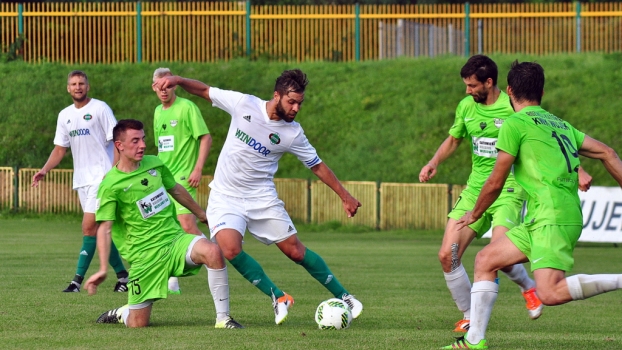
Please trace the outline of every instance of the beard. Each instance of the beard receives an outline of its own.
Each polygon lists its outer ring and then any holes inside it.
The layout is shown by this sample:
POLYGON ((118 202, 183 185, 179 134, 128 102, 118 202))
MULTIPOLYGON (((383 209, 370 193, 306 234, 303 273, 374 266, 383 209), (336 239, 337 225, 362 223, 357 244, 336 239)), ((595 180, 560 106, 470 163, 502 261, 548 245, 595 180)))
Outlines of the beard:
POLYGON ((288 123, 291 123, 294 119, 295 118, 287 114, 285 110, 282 106, 280 100, 276 105, 276 112, 278 116, 281 120, 283 120, 288 123))
POLYGON ((487 92, 483 92, 481 93, 480 93, 473 95, 472 96, 475 102, 480 103, 481 103, 485 102, 488 96, 488 94, 487 92))

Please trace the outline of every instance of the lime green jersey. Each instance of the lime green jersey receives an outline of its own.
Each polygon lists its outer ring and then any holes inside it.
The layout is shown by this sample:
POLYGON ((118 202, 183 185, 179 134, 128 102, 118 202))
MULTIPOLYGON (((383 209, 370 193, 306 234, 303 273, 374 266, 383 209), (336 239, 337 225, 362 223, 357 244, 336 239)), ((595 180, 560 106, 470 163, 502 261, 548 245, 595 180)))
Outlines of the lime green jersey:
MULTIPOLYGON (((457 106, 454 124, 449 130, 449 134, 457 139, 470 138, 472 153, 472 170, 467 183, 468 187, 474 190, 479 191, 491 173, 495 163, 497 155, 496 145, 499 132, 504 121, 514 113, 507 94, 501 91, 497 101, 491 105, 486 105, 475 102, 472 96, 465 97, 457 106)), ((504 189, 513 188, 517 186, 512 174, 507 179, 504 189)))
POLYGON ((166 191, 177 185, 171 173, 157 156, 145 156, 137 169, 129 173, 122 172, 115 166, 106 175, 99 187, 97 201, 96 221, 114 221, 112 236, 114 242, 123 257, 130 263, 143 261, 154 258, 150 253, 170 244, 183 231, 176 218, 175 210, 166 191))
POLYGON ((158 156, 170 170, 173 174, 178 182, 184 183, 190 175, 194 168, 198 159, 199 145, 199 137, 210 133, 198 107, 190 100, 176 96, 175 100, 169 108, 165 109, 160 105, 155 109, 154 116, 155 141, 158 148, 158 156))
POLYGON ((583 225, 582 215, 578 193, 578 169, 579 165, 578 152, 586 135, 575 129, 567 122, 557 117, 538 106, 530 106, 523 109, 506 120, 500 132, 497 148, 516 157, 514 168, 516 180, 524 189, 528 196, 526 223, 532 224, 534 228, 544 225, 583 225))

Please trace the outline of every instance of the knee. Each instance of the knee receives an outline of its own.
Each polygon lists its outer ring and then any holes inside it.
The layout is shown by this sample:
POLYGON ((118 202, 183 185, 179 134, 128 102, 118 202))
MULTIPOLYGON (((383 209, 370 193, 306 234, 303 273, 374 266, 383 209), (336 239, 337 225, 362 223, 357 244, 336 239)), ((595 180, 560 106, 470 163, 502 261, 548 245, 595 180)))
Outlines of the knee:
POLYGON ((242 250, 241 247, 236 246, 230 247, 226 247, 220 246, 220 248, 218 248, 222 251, 222 255, 228 260, 231 260, 241 253, 242 250))
POLYGON ((82 225, 82 231, 84 236, 88 236, 95 237, 97 233, 97 226, 95 223, 91 223, 83 222, 82 225))
POLYGON ((541 288, 537 288, 536 286, 536 293, 538 297, 543 304, 547 306, 553 306, 562 304, 563 302, 554 291, 547 289, 541 288))
POLYGON ((201 252, 202 263, 213 269, 220 269, 225 267, 224 258, 223 260, 223 255, 219 247, 214 242, 207 241, 207 244, 201 246, 201 252))
POLYGON ((450 272, 452 267, 455 264, 453 263, 458 264, 460 261, 460 257, 456 254, 450 251, 441 249, 438 254, 438 258, 444 271, 446 272, 450 272))
POLYGON ((490 272, 494 270, 491 265, 492 260, 490 254, 485 250, 483 250, 476 254, 474 271, 475 273, 486 272, 490 272))

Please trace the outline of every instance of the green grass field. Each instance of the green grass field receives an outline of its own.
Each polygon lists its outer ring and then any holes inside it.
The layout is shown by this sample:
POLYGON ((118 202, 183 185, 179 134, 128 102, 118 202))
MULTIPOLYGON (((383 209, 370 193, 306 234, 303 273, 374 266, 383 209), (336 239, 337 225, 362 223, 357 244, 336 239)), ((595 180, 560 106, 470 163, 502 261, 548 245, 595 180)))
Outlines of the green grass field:
MULTIPOLYGON (((341 282, 365 304, 363 314, 345 331, 319 331, 313 319, 316 305, 332 296, 300 267, 289 261, 274 246, 266 247, 249 237, 244 248, 257 259, 278 286, 295 297, 296 302, 285 324, 276 327, 270 300, 233 270, 229 269, 232 315, 247 328, 240 330, 214 330, 214 311, 204 272, 181 281, 183 293, 158 302, 154 306, 151 328, 127 330, 124 326, 95 324, 95 320, 102 311, 125 304, 126 294, 112 293, 115 277, 106 281, 96 296, 89 297, 85 292, 70 294, 60 293, 73 276, 81 236, 79 220, 74 218, 33 218, 4 216, 0 222, 0 349, 92 349, 96 348, 153 349, 382 349, 435 349, 452 342, 452 325, 461 317, 447 290, 436 255, 443 232, 435 231, 346 232, 343 228, 324 233, 302 226, 300 236, 303 242, 322 255, 341 282)), ((506 277, 500 276, 500 291, 487 334, 491 349, 622 349, 620 314, 622 310, 621 295, 616 292, 561 306, 545 308, 543 316, 534 322, 529 319, 518 289, 506 277)), ((607 245, 580 244, 575 253, 576 261, 574 273, 620 273, 620 249, 607 245)), ((475 253, 487 242, 475 242, 465 255, 464 265, 471 273, 475 253)), ((98 269, 96 257, 88 274, 98 269)))

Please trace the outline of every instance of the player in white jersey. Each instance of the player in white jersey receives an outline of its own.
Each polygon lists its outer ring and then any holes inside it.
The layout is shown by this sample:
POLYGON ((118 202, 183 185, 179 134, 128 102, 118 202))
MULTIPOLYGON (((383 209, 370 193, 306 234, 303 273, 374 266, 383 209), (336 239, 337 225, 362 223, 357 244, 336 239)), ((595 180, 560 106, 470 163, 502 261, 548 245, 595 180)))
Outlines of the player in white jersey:
MULTIPOLYGON (((32 177, 32 186, 37 186, 47 173, 58 165, 66 153, 67 149, 71 148, 74 168, 73 179, 73 188, 77 191, 84 214, 82 223, 83 239, 83 244, 80 250, 76 273, 73 280, 63 292, 79 292, 84 277, 88 269, 96 249, 96 239, 97 225, 95 220, 96 202, 96 197, 99 185, 106 173, 112 167, 113 161, 117 159, 112 141, 112 131, 117 122, 110 107, 102 101, 88 97, 89 85, 87 76, 84 72, 76 70, 69 73, 68 77, 67 90, 73 100, 73 104, 65 108, 59 113, 54 141, 55 146, 48 160, 41 170, 32 177)), ((118 281, 114 288, 114 292, 127 292, 127 279, 128 275, 117 249, 113 246, 109 261, 117 275, 118 281)))
POLYGON ((193 94, 204 98, 230 114, 232 118, 227 137, 218 159, 214 180, 210 184, 211 191, 208 203, 207 215, 212 239, 216 240, 229 262, 250 282, 264 293, 272 298, 276 324, 280 324, 287 318, 288 308, 294 304, 293 298, 281 290, 271 281, 257 261, 243 251, 242 242, 246 228, 257 239, 265 244, 275 244, 290 259, 303 267, 336 297, 345 300, 352 309, 354 319, 362 312, 363 305, 343 287, 320 256, 303 245, 296 235, 297 231, 276 192, 273 177, 278 167, 278 160, 287 152, 293 154, 322 181, 337 193, 342 200, 344 209, 350 217, 355 215, 361 204, 345 189, 329 167, 323 163, 307 139, 301 126, 294 120, 304 100, 304 93, 308 80, 302 70, 285 70, 276 81, 273 97, 269 102, 254 96, 211 87, 201 82, 177 76, 166 76, 154 83, 154 88, 160 89, 178 85, 193 94))

